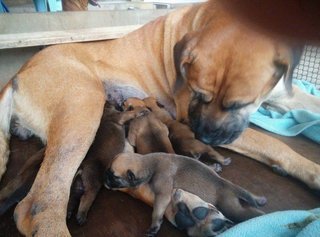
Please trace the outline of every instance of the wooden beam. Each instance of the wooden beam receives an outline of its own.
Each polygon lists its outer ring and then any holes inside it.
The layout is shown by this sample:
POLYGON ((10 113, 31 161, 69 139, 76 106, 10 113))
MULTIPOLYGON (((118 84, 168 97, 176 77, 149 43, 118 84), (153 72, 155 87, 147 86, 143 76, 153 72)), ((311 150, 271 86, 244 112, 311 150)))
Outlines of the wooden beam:
POLYGON ((129 25, 127 26, 101 27, 97 28, 85 29, 70 30, 58 31, 46 31, 38 32, 22 33, 4 34, 0 34, 0 49, 13 48, 27 47, 43 45, 48 45, 65 43, 76 42, 94 41, 112 39, 118 38, 142 26, 140 25, 129 25))
POLYGON ((42 13, 7 14, 0 14, 0 49, 26 47, 75 42, 91 41, 112 39, 120 37, 136 29, 142 25, 152 20, 169 12, 171 10, 133 10, 131 11, 94 11, 72 12, 42 13))

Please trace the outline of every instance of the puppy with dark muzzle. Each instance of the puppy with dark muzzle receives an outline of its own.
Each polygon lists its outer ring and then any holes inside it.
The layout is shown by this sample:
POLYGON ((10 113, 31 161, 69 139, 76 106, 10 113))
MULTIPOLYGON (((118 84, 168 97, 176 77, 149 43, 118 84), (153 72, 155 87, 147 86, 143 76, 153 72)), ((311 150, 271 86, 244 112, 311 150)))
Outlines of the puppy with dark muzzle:
MULTIPOLYGON (((142 116, 136 118, 131 121, 129 127, 128 136, 128 140, 130 144, 136 148, 136 152, 140 154, 146 154, 154 152, 158 152, 175 153, 168 136, 169 132, 167 126, 156 117, 154 113, 150 112, 142 116)), ((123 104, 123 109, 127 111, 134 111, 143 109, 147 109, 143 101, 135 97, 131 97, 126 100, 123 104)))
POLYGON ((152 219, 152 223, 147 235, 154 237, 159 230, 161 225, 163 216, 171 200, 171 196, 173 189, 177 188, 185 190, 198 196, 205 201, 215 205, 225 216, 233 221, 238 222, 242 221, 264 214, 258 207, 266 204, 266 198, 257 196, 238 186, 222 178, 215 172, 207 166, 197 161, 187 157, 178 155, 161 153, 152 153, 146 155, 123 153, 115 157, 110 168, 105 172, 105 186, 110 189, 133 188, 143 184, 154 196, 152 219), (241 205, 240 200, 244 201, 248 205, 241 205))
POLYGON ((153 97, 148 97, 143 100, 145 106, 153 112, 162 122, 166 124, 169 130, 169 138, 177 154, 184 155, 198 159, 201 158, 208 158, 216 161, 221 164, 226 165, 230 164, 231 160, 230 158, 226 158, 213 149, 210 145, 205 144, 200 141, 196 139, 194 134, 188 125, 186 125, 176 120, 174 120, 164 107, 164 106, 157 102, 157 100, 153 97))
MULTIPOLYGON (((118 154, 125 151, 125 136, 124 123, 132 119, 145 113, 143 109, 139 110, 123 112, 118 111, 113 104, 106 102, 101 122, 94 141, 79 169, 71 187, 71 192, 68 207, 68 217, 70 217, 77 203, 77 199, 81 197, 79 206, 76 217, 79 224, 83 224, 86 220, 88 212, 99 191, 103 185, 103 174, 105 170, 110 164, 112 159, 118 154)), ((44 148, 28 159, 16 177, 7 184, 0 192, 0 214, 4 213, 6 210, 26 196, 32 184, 40 166, 44 156, 44 148)))

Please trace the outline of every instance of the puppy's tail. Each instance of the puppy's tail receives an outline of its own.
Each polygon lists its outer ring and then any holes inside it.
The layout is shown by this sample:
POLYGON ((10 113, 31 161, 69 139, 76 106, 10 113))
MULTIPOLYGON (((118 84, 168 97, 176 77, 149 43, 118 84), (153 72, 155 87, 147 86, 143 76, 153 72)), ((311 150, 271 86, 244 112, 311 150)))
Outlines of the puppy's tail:
POLYGON ((12 81, 10 81, 3 89, 0 93, 0 181, 6 169, 6 167, 9 155, 9 149, 10 129, 10 125, 12 113, 13 101, 13 94, 12 81))

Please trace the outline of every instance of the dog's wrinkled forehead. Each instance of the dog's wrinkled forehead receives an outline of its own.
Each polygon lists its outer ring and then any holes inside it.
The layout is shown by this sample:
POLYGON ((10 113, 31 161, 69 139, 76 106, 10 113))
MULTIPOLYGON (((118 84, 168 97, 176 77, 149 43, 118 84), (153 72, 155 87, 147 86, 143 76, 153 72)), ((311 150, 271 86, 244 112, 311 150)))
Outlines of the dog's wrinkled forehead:
POLYGON ((195 33, 187 34, 181 41, 177 43, 174 50, 175 64, 177 71, 178 77, 182 78, 190 87, 193 91, 203 94, 206 101, 216 100, 219 96, 224 104, 232 103, 235 99, 244 102, 250 102, 266 95, 275 85, 280 78, 289 70, 289 66, 292 54, 289 48, 284 44, 258 33, 236 25, 228 25, 223 29, 217 29, 217 27, 213 27, 208 30, 204 30, 197 34, 195 33))

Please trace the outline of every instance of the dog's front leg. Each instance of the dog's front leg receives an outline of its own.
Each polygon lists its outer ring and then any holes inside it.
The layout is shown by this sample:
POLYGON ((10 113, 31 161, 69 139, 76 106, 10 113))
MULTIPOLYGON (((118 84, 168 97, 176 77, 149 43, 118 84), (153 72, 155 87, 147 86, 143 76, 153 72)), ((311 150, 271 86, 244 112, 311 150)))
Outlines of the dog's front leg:
POLYGON ((93 140, 99 125, 103 110, 105 96, 102 85, 99 91, 94 82, 93 87, 86 86, 84 92, 79 94, 79 87, 75 87, 75 90, 70 90, 68 95, 59 101, 59 105, 53 113, 54 115, 49 124, 48 133, 47 146, 44 160, 31 189, 27 196, 18 205, 15 210, 15 220, 18 228, 21 233, 27 236, 70 236, 66 223, 67 205, 69 197, 70 188, 74 175, 90 146, 93 140))
POLYGON ((263 133, 250 128, 247 128, 240 137, 231 144, 221 146, 230 149, 266 164, 272 167, 274 170, 283 174, 287 173, 294 177, 295 177, 307 184, 311 188, 319 190, 320 188, 320 165, 313 162, 302 156, 293 150, 288 146, 282 142, 263 133))

